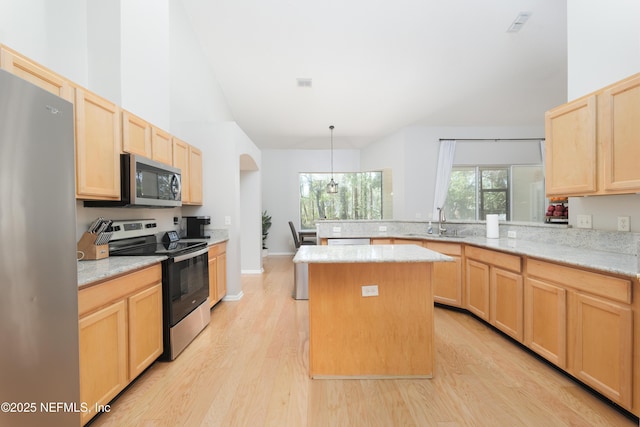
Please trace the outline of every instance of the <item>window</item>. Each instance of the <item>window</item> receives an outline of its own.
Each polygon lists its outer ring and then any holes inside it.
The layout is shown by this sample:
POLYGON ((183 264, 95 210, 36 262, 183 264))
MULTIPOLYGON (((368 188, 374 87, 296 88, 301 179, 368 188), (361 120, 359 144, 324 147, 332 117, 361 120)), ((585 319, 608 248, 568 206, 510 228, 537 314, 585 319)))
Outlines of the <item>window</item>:
POLYGON ((452 170, 445 208, 448 219, 467 220, 485 220, 487 214, 498 214, 501 220, 526 221, 542 221, 544 217, 544 181, 542 165, 487 166, 454 166, 452 170))
POLYGON ((300 227, 304 229, 315 228, 315 222, 319 219, 382 219, 382 203, 383 195, 382 188, 383 174, 380 170, 371 172, 335 173, 333 178, 339 185, 337 194, 328 194, 325 187, 332 177, 330 173, 299 173, 300 199, 300 216, 301 222, 300 227))

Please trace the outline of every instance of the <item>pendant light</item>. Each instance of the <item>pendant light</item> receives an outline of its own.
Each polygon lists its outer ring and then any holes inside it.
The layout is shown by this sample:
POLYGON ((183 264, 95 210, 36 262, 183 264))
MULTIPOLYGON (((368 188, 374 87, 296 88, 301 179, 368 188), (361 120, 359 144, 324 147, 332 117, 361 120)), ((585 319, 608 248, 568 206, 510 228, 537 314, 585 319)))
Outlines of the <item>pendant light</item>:
POLYGON ((327 184, 326 189, 327 193, 334 194, 338 192, 338 184, 334 181, 333 176, 333 132, 334 126, 330 124, 329 128, 331 133, 331 179, 329 183, 327 184))

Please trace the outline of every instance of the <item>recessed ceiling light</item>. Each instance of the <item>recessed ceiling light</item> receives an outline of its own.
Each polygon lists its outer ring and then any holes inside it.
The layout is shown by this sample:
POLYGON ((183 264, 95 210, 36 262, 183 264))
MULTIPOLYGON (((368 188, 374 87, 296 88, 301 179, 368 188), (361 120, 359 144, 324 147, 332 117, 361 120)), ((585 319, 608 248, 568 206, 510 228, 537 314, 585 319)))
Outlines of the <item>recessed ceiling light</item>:
POLYGON ((312 79, 310 78, 297 78, 297 86, 303 88, 311 88, 312 86, 312 79))
POLYGON ((531 12, 520 12, 507 30, 507 32, 518 32, 524 25, 532 14, 531 12))

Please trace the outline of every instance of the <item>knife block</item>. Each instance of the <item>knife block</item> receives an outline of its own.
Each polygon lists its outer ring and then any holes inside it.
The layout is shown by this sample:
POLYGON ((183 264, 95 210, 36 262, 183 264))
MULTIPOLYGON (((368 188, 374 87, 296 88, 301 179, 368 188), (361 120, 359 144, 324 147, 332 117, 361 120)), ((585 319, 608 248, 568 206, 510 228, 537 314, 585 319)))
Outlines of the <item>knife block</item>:
POLYGON ((83 252, 84 256, 83 260, 97 260, 109 257, 109 249, 108 244, 95 245, 95 242, 99 235, 86 232, 84 232, 83 235, 77 244, 77 250, 83 252))

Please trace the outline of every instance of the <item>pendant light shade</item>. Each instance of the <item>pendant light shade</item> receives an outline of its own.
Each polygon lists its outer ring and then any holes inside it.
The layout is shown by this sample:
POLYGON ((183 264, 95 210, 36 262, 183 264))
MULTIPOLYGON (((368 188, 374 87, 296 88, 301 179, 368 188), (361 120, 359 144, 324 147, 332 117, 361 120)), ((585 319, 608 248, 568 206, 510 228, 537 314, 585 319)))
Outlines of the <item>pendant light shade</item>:
POLYGON ((333 125, 329 126, 329 127, 331 134, 331 179, 329 183, 327 184, 326 189, 327 193, 334 194, 338 192, 338 184, 334 181, 333 174, 333 131, 334 127, 333 125))

